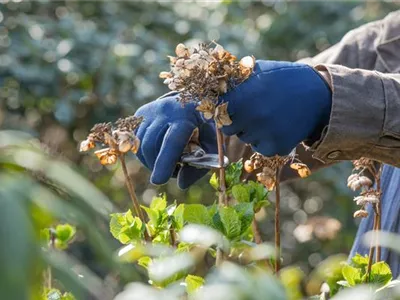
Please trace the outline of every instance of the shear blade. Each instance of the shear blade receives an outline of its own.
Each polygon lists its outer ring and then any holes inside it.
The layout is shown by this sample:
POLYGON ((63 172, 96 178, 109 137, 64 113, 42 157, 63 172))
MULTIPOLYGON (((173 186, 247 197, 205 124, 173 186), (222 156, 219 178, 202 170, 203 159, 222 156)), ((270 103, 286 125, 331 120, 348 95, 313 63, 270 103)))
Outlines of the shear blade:
MULTIPOLYGON (((203 156, 197 157, 192 154, 187 154, 182 157, 181 162, 185 164, 199 168, 206 168, 208 169, 221 168, 220 164, 219 163, 219 159, 217 154, 204 154, 203 156)), ((227 167, 229 163, 229 159, 225 156, 224 157, 223 167, 227 167)))

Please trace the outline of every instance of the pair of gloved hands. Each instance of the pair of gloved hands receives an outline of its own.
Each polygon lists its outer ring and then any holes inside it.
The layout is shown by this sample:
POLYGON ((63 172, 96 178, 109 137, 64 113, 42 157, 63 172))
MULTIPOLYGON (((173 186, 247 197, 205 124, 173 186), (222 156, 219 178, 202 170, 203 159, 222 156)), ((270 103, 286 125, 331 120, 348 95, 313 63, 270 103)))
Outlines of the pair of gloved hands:
MULTIPOLYGON (((317 71, 305 64, 273 61, 258 61, 251 77, 231 91, 222 96, 223 101, 228 102, 228 112, 232 121, 231 126, 225 126, 221 129, 225 135, 237 135, 240 140, 251 145, 254 150, 266 156, 281 155, 286 155, 301 142, 307 139, 318 139, 322 130, 329 122, 331 107, 331 90, 326 82, 317 71)), ((136 112, 135 116, 143 116, 144 120, 136 132, 137 137, 141 140, 141 145, 137 155, 141 162, 152 171, 151 180, 153 184, 164 184, 172 177, 177 177, 178 186, 184 190, 207 173, 206 169, 198 169, 189 166, 177 167, 177 163, 194 129, 199 127, 199 140, 202 147, 207 153, 217 153, 217 145, 214 125, 212 120, 208 122, 201 117, 194 104, 188 104, 182 107, 178 101, 178 95, 158 99, 143 106, 136 112)))

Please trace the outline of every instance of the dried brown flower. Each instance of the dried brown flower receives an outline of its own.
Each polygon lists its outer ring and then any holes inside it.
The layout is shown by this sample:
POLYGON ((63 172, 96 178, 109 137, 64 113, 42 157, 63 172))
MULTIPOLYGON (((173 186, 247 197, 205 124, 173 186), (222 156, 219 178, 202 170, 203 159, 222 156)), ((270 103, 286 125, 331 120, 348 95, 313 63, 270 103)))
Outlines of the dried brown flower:
POLYGON ((118 119, 114 125, 111 123, 100 123, 95 125, 91 130, 86 140, 80 143, 80 151, 87 151, 95 147, 96 142, 108 147, 95 151, 95 154, 100 161, 101 164, 108 165, 116 163, 119 156, 131 151, 135 154, 138 150, 140 145, 140 141, 133 132, 140 124, 144 119, 141 117, 130 116, 130 117, 118 119))
POLYGON ((351 174, 348 179, 347 184, 348 187, 354 191, 355 191, 361 188, 362 187, 368 188, 372 186, 372 180, 365 176, 362 176, 358 174, 351 174))
POLYGON ((225 93, 248 78, 252 72, 255 64, 255 57, 248 56, 237 62, 236 57, 227 51, 221 45, 215 44, 214 49, 211 45, 202 44, 194 48, 189 48, 182 44, 177 45, 175 52, 178 57, 170 57, 171 68, 171 72, 161 72, 160 76, 171 90, 179 91, 181 103, 195 102, 199 104, 197 110, 203 113, 206 119, 215 118, 216 123, 219 128, 226 125, 230 125, 231 121, 226 110, 226 104, 219 105, 219 96, 225 93))

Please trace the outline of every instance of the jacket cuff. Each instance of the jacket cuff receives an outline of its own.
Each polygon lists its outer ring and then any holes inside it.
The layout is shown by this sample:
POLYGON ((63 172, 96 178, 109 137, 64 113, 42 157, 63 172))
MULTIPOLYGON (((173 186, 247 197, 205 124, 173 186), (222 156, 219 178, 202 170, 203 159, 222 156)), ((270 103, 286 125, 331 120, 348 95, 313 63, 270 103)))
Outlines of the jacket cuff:
POLYGON ((313 143, 310 147, 313 152, 313 157, 325 163, 330 163, 341 160, 353 160, 364 156, 368 157, 367 153, 378 143, 383 128, 385 111, 385 96, 383 84, 381 77, 377 72, 355 69, 351 69, 338 65, 327 65, 325 64, 314 67, 318 70, 326 70, 331 78, 332 88, 332 106, 329 124, 323 131, 320 140, 313 143))

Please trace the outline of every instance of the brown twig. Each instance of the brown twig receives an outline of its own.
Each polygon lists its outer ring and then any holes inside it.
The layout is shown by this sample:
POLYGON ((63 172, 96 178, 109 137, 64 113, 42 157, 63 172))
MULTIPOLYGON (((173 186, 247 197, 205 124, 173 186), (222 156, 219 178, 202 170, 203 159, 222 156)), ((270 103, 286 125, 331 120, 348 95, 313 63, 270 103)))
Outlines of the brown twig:
MULTIPOLYGON (((139 201, 135 193, 135 189, 128 171, 126 165, 124 153, 119 156, 125 178, 125 182, 131 199, 133 204, 134 212, 135 210, 135 214, 145 225, 146 221, 142 211, 140 207, 139 201)), ((145 232, 145 238, 148 242, 150 240, 150 236, 147 231, 146 229, 145 232)))
POLYGON ((226 192, 226 181, 225 177, 224 156, 224 149, 223 147, 224 143, 223 139, 223 135, 221 131, 216 124, 216 133, 217 139, 218 155, 220 168, 219 169, 219 200, 219 206, 228 205, 227 201, 226 192))
POLYGON ((276 172, 276 191, 275 212, 275 273, 278 273, 280 269, 281 265, 281 251, 280 247, 281 243, 280 234, 280 178, 282 167, 278 165, 276 172))
POLYGON ((171 227, 169 230, 170 236, 170 241, 172 247, 173 245, 173 248, 176 244, 176 239, 175 232, 174 228, 171 227))

